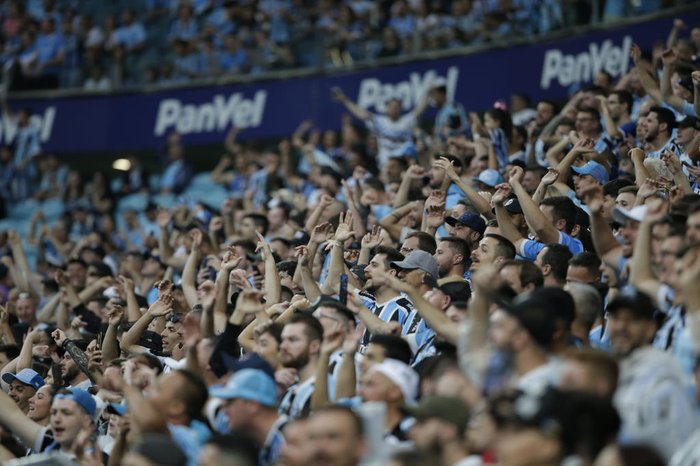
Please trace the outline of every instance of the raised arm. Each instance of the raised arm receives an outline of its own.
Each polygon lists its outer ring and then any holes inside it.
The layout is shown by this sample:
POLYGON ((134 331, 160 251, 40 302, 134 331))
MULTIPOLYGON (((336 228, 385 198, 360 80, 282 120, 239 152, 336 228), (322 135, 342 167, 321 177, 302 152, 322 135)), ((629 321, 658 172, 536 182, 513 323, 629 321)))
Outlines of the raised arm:
POLYGON ((511 191, 510 185, 504 183, 498 186, 497 189, 492 198, 492 202, 494 206, 496 219, 502 236, 503 236, 516 246, 516 250, 520 251, 523 243, 526 239, 517 228, 512 221, 510 215, 504 207, 504 203, 511 191))
POLYGON ((640 82, 645 91, 654 101, 658 105, 663 104, 663 97, 658 83, 653 75, 651 74, 649 69, 643 64, 641 57, 641 49, 635 44, 633 44, 631 50, 631 55, 637 69, 640 82))
POLYGON ((173 305, 173 299, 172 294, 168 293, 160 296, 139 319, 133 325, 129 330, 122 335, 121 345, 123 351, 131 354, 143 352, 144 348, 138 345, 139 340, 150 324, 154 319, 162 317, 172 311, 173 305))
POLYGON ((349 211, 344 214, 340 213, 339 224, 335 232, 332 247, 329 271, 325 282, 322 286, 322 291, 328 294, 334 294, 334 290, 339 286, 339 279, 341 274, 347 273, 344 257, 344 243, 354 237, 355 233, 352 228, 353 222, 353 214, 349 211))
POLYGON ((404 205, 396 209, 390 214, 380 220, 380 226, 386 230, 389 235, 394 241, 398 241, 401 236, 402 226, 400 223, 403 218, 410 213, 415 206, 415 201, 404 205))
POLYGON ((17 436, 26 446, 32 446, 36 443, 38 435, 43 431, 43 426, 33 421, 26 416, 16 404, 4 391, 0 390, 0 423, 5 427, 13 434, 17 436))
POLYGON ((330 358, 342 345, 347 329, 343 329, 343 324, 340 322, 334 322, 332 328, 324 331, 319 360, 316 365, 316 370, 314 390, 311 397, 311 409, 316 410, 330 404, 331 400, 328 384, 328 377, 330 358))
POLYGON ((511 168, 509 182, 513 190, 517 197, 527 223, 529 227, 538 237, 540 242, 545 243, 558 243, 560 240, 560 232, 545 216, 521 184, 523 173, 522 167, 515 167, 511 168))
POLYGON ((584 153, 592 151, 596 142, 594 140, 582 138, 577 141, 572 148, 559 163, 556 168, 559 175, 554 185, 560 193, 564 196, 571 190, 566 183, 570 173, 570 169, 578 157, 584 153))
POLYGON ((671 76, 674 68, 678 60, 678 57, 673 49, 665 50, 662 56, 663 66, 660 84, 660 89, 663 101, 678 111, 683 112, 684 100, 681 98, 673 94, 671 82, 671 76))
POLYGON ((203 235, 200 229, 194 229, 189 233, 192 239, 192 243, 189 255, 182 273, 182 280, 181 284, 183 292, 189 307, 191 308, 198 303, 196 280, 197 272, 201 258, 201 253, 200 249, 203 235))
POLYGON ((652 231, 654 225, 662 220, 666 216, 667 208, 664 201, 660 199, 649 200, 647 214, 640 223, 634 248, 634 254, 631 260, 630 275, 629 279, 630 283, 654 298, 658 295, 658 291, 661 283, 654 275, 652 271, 651 249, 652 231))
POLYGON ((331 89, 331 94, 334 100, 339 102, 354 116, 359 119, 363 120, 367 120, 371 118, 372 114, 366 110, 361 108, 348 98, 339 87, 335 87, 331 89))
POLYGON ((434 162, 434 166, 445 170, 445 176, 457 185, 465 194, 474 208, 482 215, 486 216, 488 218, 493 218, 493 214, 488 200, 483 197, 471 186, 467 183, 465 183, 456 171, 451 161, 444 157, 442 157, 434 162))
POLYGON ((266 302, 267 306, 279 303, 281 298, 281 285, 280 280, 272 250, 269 244, 262 234, 257 233, 258 239, 257 251, 261 251, 263 255, 265 272, 264 283, 264 290, 266 298, 266 302))
POLYGON ((694 88, 694 105, 695 111, 697 116, 700 116, 700 71, 693 71, 691 75, 692 80, 694 88))
POLYGON ((603 261, 615 270, 619 271, 619 263, 622 256, 622 247, 615 237, 606 219, 603 215, 604 198, 603 191, 601 186, 591 186, 582 193, 582 197, 590 211, 590 223, 593 242, 596 252, 603 261))

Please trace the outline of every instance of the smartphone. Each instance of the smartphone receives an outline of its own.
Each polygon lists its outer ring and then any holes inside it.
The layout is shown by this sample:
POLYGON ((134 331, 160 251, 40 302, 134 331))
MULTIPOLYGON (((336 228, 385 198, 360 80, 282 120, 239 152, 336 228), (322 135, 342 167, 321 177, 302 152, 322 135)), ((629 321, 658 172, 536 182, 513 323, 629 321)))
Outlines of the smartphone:
POLYGON ((103 337, 103 333, 100 331, 97 336, 97 346, 98 350, 100 350, 102 349, 103 337))
POLYGON ((348 275, 343 272, 340 276, 339 299, 340 302, 345 305, 347 304, 348 284, 348 275))

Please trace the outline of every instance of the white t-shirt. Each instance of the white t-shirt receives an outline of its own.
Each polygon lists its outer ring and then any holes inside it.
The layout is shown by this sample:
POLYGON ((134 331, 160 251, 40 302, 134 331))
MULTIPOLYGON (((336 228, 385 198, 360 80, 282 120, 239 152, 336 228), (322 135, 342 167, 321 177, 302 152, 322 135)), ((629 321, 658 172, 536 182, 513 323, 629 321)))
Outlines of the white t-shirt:
POLYGON ((378 155, 378 163, 380 167, 385 166, 391 156, 397 153, 401 146, 412 140, 412 133, 417 123, 415 116, 412 112, 401 116, 397 121, 392 121, 388 116, 382 115, 373 115, 367 122, 367 127, 376 135, 379 150, 378 155))

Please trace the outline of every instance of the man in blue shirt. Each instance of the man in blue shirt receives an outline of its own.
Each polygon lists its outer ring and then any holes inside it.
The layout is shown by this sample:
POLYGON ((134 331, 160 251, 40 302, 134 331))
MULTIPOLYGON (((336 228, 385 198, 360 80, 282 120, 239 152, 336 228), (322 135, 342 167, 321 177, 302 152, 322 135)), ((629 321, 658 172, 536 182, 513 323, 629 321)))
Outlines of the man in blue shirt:
POLYGON ((286 416, 278 414, 277 405, 277 386, 275 380, 262 370, 256 369, 243 369, 235 373, 224 387, 210 389, 211 396, 225 400, 225 410, 231 430, 245 432, 251 435, 261 449, 259 455, 260 466, 271 466, 277 462, 281 449, 285 443, 282 429, 288 420, 286 416))

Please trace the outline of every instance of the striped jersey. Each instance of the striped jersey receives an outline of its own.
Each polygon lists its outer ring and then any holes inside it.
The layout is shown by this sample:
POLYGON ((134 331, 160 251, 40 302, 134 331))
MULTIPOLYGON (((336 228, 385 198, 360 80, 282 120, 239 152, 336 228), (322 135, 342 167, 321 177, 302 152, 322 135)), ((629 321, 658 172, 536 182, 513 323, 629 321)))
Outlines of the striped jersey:
POLYGON ((279 407, 279 413, 286 416, 291 419, 295 419, 309 414, 310 410, 311 397, 313 393, 315 384, 315 377, 310 377, 309 379, 291 386, 286 392, 283 397, 279 407))
MULTIPOLYGON (((394 321, 399 323, 403 327, 406 323, 413 310, 413 305, 406 297, 399 295, 383 303, 377 303, 374 297, 370 294, 363 291, 358 294, 365 306, 376 316, 381 320, 385 322, 389 322, 394 321)), ((366 331, 362 340, 362 345, 366 346, 369 342, 371 336, 370 332, 366 331)))

